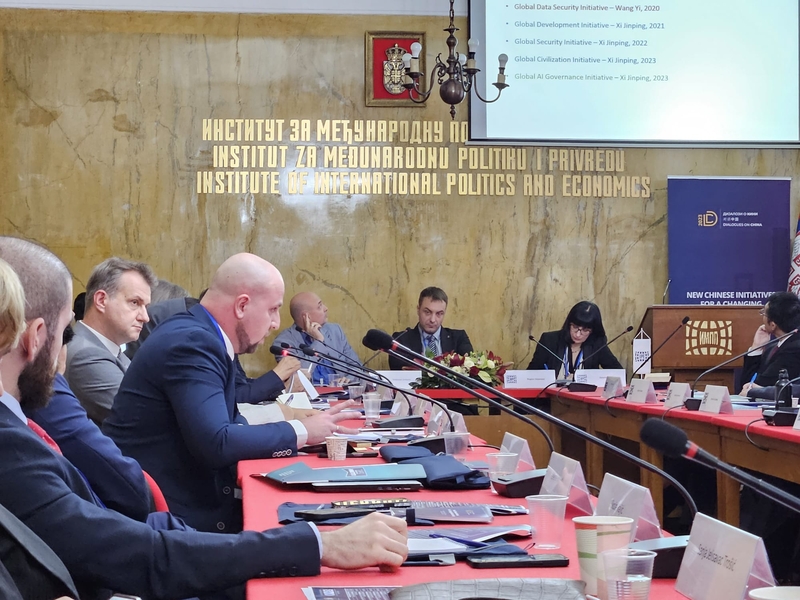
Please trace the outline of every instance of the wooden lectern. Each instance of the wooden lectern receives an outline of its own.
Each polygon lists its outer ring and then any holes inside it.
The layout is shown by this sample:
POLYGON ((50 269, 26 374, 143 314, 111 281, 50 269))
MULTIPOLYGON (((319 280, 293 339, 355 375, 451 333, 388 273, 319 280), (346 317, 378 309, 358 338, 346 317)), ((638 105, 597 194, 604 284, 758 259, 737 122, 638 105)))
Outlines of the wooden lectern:
MULTIPOLYGON (((655 305, 648 307, 639 326, 651 339, 651 347, 654 351, 679 325, 684 317, 688 316, 691 320, 669 340, 652 359, 652 371, 670 371, 673 375, 673 381, 691 383, 704 371, 736 355, 746 351, 751 345, 756 330, 762 323, 759 306, 715 305, 655 305)), ((732 393, 738 393, 739 389, 734 389, 734 370, 744 365, 742 358, 704 377, 700 386, 710 384, 727 386, 732 393)))

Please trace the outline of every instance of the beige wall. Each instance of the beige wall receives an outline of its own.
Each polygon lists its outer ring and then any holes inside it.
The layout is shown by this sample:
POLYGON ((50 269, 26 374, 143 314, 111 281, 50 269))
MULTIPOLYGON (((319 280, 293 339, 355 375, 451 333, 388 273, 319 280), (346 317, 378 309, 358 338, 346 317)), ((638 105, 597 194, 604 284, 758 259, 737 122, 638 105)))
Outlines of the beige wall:
MULTIPOLYGON (((93 265, 112 254, 146 260, 163 276, 196 293, 206 285, 215 267, 229 254, 247 249, 275 262, 286 278, 287 298, 304 288, 319 292, 361 356, 371 355, 358 341, 370 326, 391 330, 415 323, 414 305, 420 288, 441 285, 452 298, 446 324, 467 329, 476 347, 490 349, 517 363, 528 361, 532 352, 526 335, 558 327, 572 303, 584 298, 599 303, 610 335, 638 322, 647 304, 660 300, 666 281, 666 176, 671 175, 731 175, 794 176, 799 156, 795 150, 714 150, 626 149, 625 176, 650 177, 650 198, 564 198, 560 188, 553 197, 525 196, 519 186, 515 196, 288 195, 196 194, 195 173, 210 167, 212 143, 202 140, 202 118, 231 118, 449 121, 448 108, 436 99, 426 108, 368 108, 364 102, 364 32, 385 30, 426 31, 429 53, 444 50, 443 18, 151 14, 31 11, 0 9, 0 233, 19 235, 46 243, 66 261, 81 289, 93 265)), ((273 363, 264 349, 246 363, 254 373, 273 363)), ((565 171, 530 164, 527 174, 553 174, 558 182, 565 171)), ((612 349, 629 361, 629 344, 620 341, 612 349)), ((459 144, 444 141, 450 153, 457 153, 459 144)))

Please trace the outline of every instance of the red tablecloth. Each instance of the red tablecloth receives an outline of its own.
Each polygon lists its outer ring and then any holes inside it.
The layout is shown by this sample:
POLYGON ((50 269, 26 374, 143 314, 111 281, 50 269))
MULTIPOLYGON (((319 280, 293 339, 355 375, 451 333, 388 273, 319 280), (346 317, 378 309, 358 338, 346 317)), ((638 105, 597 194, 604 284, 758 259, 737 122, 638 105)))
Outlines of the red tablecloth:
MULTIPOLYGON (((455 566, 441 567, 404 567, 394 573, 384 573, 375 568, 346 572, 323 568, 319 577, 250 580, 247 590, 248 600, 303 600, 301 588, 311 586, 400 586, 429 581, 471 578, 504 577, 531 577, 580 578, 572 521, 568 518, 565 527, 562 548, 557 552, 570 557, 570 564, 567 568, 474 570, 460 560, 455 566)), ((246 529, 260 530, 278 526, 276 509, 281 503, 289 501, 300 503, 322 503, 343 499, 363 499, 390 496, 386 494, 367 493, 351 494, 322 494, 300 489, 282 487, 251 475, 271 471, 301 459, 312 467, 329 466, 335 463, 313 456, 291 458, 245 461, 238 464, 243 494, 244 524, 246 529)), ((489 490, 459 491, 442 491, 424 490, 420 492, 401 494, 410 499, 486 503, 525 504, 525 499, 511 499, 495 495, 489 490)), ((655 580, 650 599, 684 598, 674 590, 674 580, 655 580)), ((497 516, 492 524, 507 524, 528 523, 526 516, 497 516)), ((348 459, 345 464, 352 465, 376 462, 381 459, 348 459)), ((476 459, 481 458, 489 449, 474 449, 476 459)), ((524 547, 531 540, 519 542, 524 547)))

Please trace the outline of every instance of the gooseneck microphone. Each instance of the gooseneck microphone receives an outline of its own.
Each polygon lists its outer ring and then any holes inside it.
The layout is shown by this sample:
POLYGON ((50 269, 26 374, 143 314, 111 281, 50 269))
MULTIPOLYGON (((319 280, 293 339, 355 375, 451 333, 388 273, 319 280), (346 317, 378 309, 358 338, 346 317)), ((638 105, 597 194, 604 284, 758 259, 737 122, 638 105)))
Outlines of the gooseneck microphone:
MULTIPOLYGON (((299 345, 299 349, 307 356, 316 356, 322 359, 326 359, 336 365, 341 365, 352 369, 356 369, 365 373, 369 373, 377 378, 391 383, 391 381, 383 375, 374 370, 351 361, 353 360, 343 355, 346 360, 341 359, 319 351, 314 350, 312 346, 303 343, 299 345)), ((288 344, 284 346, 284 342, 280 346, 290 348, 288 344)))
POLYGON ((639 365, 635 371, 631 375, 631 380, 639 371, 644 365, 651 361, 653 357, 676 333, 690 321, 690 316, 685 316, 681 322, 663 341, 656 349, 652 351, 647 359, 639 365))
MULTIPOLYGON (((411 410, 411 406, 410 402, 406 396, 410 395, 420 399, 432 402, 444 410, 449 422, 450 431, 455 431, 455 426, 451 416, 445 404, 432 398, 403 389, 397 387, 391 384, 356 373, 345 368, 341 370, 346 373, 367 381, 377 386, 383 386, 396 391, 401 394, 411 410)), ((301 357, 290 352, 298 350, 291 347, 285 348, 281 346, 273 345, 270 348, 270 352, 275 355, 292 356, 296 358, 306 360, 315 364, 320 364, 320 362, 309 358, 306 356, 301 357)))
MULTIPOLYGON (((674 486, 684 499, 693 515, 697 512, 697 506, 690 494, 676 479, 661 469, 644 460, 617 447, 612 444, 550 414, 535 407, 522 402, 499 390, 495 389, 481 381, 472 379, 411 350, 400 344, 383 331, 373 329, 368 331, 363 340, 364 345, 373 350, 380 349, 387 352, 393 353, 407 361, 410 359, 401 356, 397 351, 401 352, 443 371, 461 381, 467 381, 485 391, 492 393, 527 413, 535 415, 544 420, 549 422, 615 454, 650 472, 657 474, 674 486)), ((490 404, 503 407, 502 403, 492 400, 490 404)), ((438 377, 442 377, 438 372, 431 372, 438 377)))
POLYGON ((564 365, 564 357, 560 357, 554 352, 549 348, 537 340, 533 335, 529 335, 527 338, 537 344, 537 346, 542 348, 548 352, 559 361, 559 364, 564 365))
POLYGON ((640 431, 640 438, 645 444, 667 456, 686 458, 723 473, 778 503, 796 512, 800 512, 800 499, 719 459, 689 440, 687 434, 681 429, 667 422, 657 418, 652 418, 645 421, 640 431))
POLYGON ((612 340, 608 341, 593 352, 586 356, 581 361, 575 368, 576 371, 581 368, 589 358, 591 358, 607 347, 621 337, 626 334, 633 330, 633 325, 629 326, 622 332, 613 338, 612 340))
POLYGON ((754 348, 751 348, 719 364, 714 366, 700 374, 694 381, 691 387, 692 397, 693 395, 697 384, 701 378, 714 371, 754 351, 759 350, 778 343, 782 340, 798 332, 798 328, 793 330, 769 341, 754 348))
MULTIPOLYGON (((392 336, 393 339, 398 339, 404 336, 409 330, 414 329, 411 327, 406 327, 405 329, 399 332, 392 336)), ((382 353, 382 350, 378 350, 363 363, 365 367, 369 363, 375 358, 382 353)))

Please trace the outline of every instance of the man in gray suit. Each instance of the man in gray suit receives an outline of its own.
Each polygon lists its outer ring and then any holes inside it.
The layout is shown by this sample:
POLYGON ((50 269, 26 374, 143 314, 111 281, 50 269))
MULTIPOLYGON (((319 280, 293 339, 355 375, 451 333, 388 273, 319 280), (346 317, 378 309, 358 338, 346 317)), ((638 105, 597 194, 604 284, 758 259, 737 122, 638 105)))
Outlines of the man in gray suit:
POLYGON ((138 339, 143 326, 149 319, 146 308, 150 301, 152 288, 155 284, 156 278, 151 268, 146 264, 113 257, 104 261, 94 269, 87 284, 85 314, 83 320, 75 325, 75 336, 68 346, 65 377, 91 419, 100 425, 108 415, 121 381, 130 361, 122 351, 122 346, 138 339))
POLYGON ((328 310, 318 295, 311 292, 302 292, 295 295, 290 302, 290 312, 294 324, 280 333, 275 340, 275 344, 287 343, 295 349, 304 344, 321 353, 333 357, 335 361, 322 360, 320 365, 313 365, 308 361, 300 361, 303 368, 314 367, 311 371, 313 382, 325 384, 327 374, 337 374, 336 361, 351 365, 349 369, 360 370, 361 362, 349 343, 341 327, 337 324, 328 322, 328 310))

